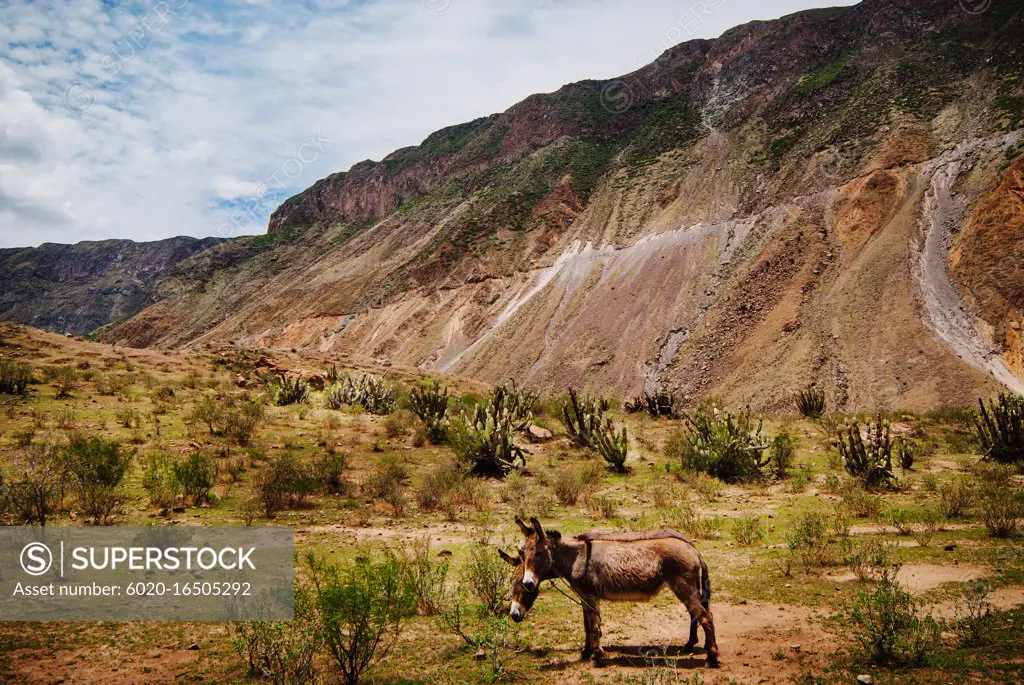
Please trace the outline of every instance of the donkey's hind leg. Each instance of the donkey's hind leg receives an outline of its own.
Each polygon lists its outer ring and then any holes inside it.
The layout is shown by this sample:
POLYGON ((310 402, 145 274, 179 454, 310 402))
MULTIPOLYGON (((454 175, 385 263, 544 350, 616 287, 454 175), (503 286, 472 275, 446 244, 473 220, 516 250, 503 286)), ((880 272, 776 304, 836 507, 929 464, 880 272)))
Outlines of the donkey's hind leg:
POLYGON ((684 581, 680 580, 669 584, 676 597, 686 606, 691 619, 690 626, 690 636, 685 648, 688 651, 692 650, 697 641, 697 627, 698 623, 702 626, 705 636, 705 649, 707 657, 707 665, 715 668, 718 664, 718 650, 712 614, 701 602, 700 596, 696 589, 684 581))

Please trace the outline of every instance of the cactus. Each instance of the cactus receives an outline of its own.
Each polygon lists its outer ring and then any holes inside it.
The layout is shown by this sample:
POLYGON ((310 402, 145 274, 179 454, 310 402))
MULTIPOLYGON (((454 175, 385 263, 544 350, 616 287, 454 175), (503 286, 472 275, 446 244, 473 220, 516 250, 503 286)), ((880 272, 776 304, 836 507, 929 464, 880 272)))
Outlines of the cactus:
POLYGON ((985 459, 1005 464, 1019 463, 1024 461, 1024 396, 1005 393, 1001 393, 996 400, 990 400, 987 404, 979 398, 980 412, 974 416, 974 431, 979 441, 985 459))
POLYGON ((570 439, 580 447, 595 447, 595 435, 601 431, 604 413, 608 408, 608 402, 603 399, 596 400, 585 396, 581 399, 575 389, 570 389, 568 398, 562 408, 562 422, 570 439))
POLYGON ((665 417, 678 419, 679 415, 675 408, 675 394, 658 391, 654 393, 645 393, 623 404, 623 410, 628 413, 635 413, 646 412, 655 418, 665 417))
POLYGON ((677 454, 684 469, 701 471, 727 482, 753 481, 763 477, 765 468, 770 465, 769 443, 761 434, 762 422, 759 418, 756 424, 748 410, 735 414, 715 408, 698 407, 693 415, 684 414, 685 428, 670 443, 668 448, 670 455, 677 454))
POLYGON ((624 474, 628 470, 625 464, 628 451, 628 442, 627 429, 624 425, 620 430, 615 430, 612 421, 608 417, 600 430, 594 436, 594 447, 616 472, 624 474))
POLYGON ((269 387, 270 396, 273 403, 278 406, 284 406, 303 403, 307 401, 310 391, 309 384, 304 380, 300 378, 289 379, 282 374, 272 381, 269 387))
POLYGON ((347 375, 338 383, 329 388, 325 395, 325 402, 330 409, 340 409, 344 406, 361 406, 368 412, 372 414, 385 415, 393 411, 396 403, 394 389, 381 378, 367 374, 354 378, 347 375))
POLYGON ((839 448, 843 463, 849 474, 859 479, 867 486, 872 487, 892 485, 896 480, 892 470, 892 458, 894 451, 898 451, 897 441, 892 438, 889 423, 878 414, 875 421, 867 425, 864 437, 856 420, 839 432, 839 448))
POLYGON ((501 385, 494 387, 490 404, 496 407, 513 422, 516 431, 525 431, 533 421, 532 408, 538 397, 536 393, 519 389, 513 380, 510 386, 501 385))
POLYGON ((826 400, 824 391, 811 386, 806 389, 800 390, 795 398, 795 402, 798 409, 802 416, 815 420, 821 417, 825 410, 826 404, 826 400))
POLYGON ((522 449, 514 444, 515 422, 507 409, 490 403, 475 406, 471 417, 463 411, 451 428, 453 449, 460 460, 469 464, 472 472, 477 475, 503 477, 512 471, 526 466, 525 455, 522 449))
POLYGON ((436 380, 429 386, 422 386, 413 389, 410 394, 410 405, 413 412, 423 421, 427 428, 427 436, 431 443, 439 444, 444 441, 446 430, 445 420, 449 400, 448 391, 436 380))

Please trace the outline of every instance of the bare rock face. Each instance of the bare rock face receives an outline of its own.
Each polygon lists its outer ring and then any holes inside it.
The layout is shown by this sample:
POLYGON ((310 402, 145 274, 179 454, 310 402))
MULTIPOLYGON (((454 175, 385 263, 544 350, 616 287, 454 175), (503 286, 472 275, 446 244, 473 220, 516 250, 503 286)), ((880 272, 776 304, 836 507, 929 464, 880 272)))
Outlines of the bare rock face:
POLYGON ((64 333, 83 334, 116 321, 128 318, 155 301, 157 283, 172 272, 178 264, 195 254, 220 244, 221 240, 213 238, 198 240, 185 236, 157 242, 140 243, 124 240, 79 243, 75 245, 44 244, 36 248, 0 250, 0 318, 64 333))
POLYGON ((622 397, 660 386, 690 400, 710 395, 762 409, 783 408, 796 389, 815 381, 836 409, 933 406, 937 402, 967 403, 1022 374, 1020 189, 1024 17, 1009 3, 993 3, 974 15, 953 0, 868 0, 860 5, 809 11, 734 28, 716 39, 683 42, 633 74, 609 81, 585 81, 527 99, 504 112, 441 130, 419 144, 327 177, 281 205, 270 220, 268 237, 238 240, 198 253, 156 281, 153 305, 103 332, 104 340, 129 344, 174 346, 210 342, 327 351, 501 382, 510 379, 559 392, 570 386, 622 397))

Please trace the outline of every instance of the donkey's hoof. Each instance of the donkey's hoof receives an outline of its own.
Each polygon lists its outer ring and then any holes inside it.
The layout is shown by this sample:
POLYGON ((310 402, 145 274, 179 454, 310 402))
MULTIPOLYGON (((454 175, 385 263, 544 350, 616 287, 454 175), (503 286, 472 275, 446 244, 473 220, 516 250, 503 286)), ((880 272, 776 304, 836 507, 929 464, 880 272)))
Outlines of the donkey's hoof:
POLYGON ((684 654, 689 654, 694 652, 696 645, 695 641, 694 643, 688 643, 683 646, 682 650, 684 654))
POLYGON ((720 663, 718 657, 716 656, 709 655, 706 660, 706 668, 720 668, 720 663))
POLYGON ((581 651, 580 657, 582 661, 586 661, 591 659, 593 654, 592 650, 588 648, 581 651))

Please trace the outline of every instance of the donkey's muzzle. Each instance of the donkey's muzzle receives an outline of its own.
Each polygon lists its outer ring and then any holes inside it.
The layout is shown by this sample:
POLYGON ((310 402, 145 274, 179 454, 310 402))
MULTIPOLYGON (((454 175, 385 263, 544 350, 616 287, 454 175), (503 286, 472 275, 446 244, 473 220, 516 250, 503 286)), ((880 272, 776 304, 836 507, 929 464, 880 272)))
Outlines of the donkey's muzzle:
POLYGON ((517 623, 521 622, 525 616, 525 612, 519 604, 518 602, 513 602, 510 611, 509 615, 512 620, 517 623))

